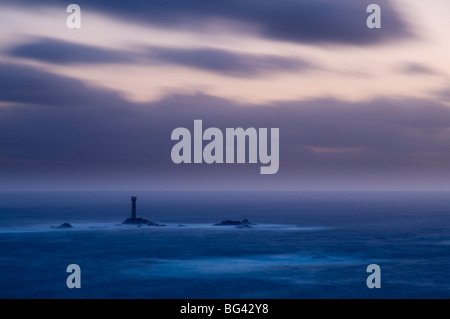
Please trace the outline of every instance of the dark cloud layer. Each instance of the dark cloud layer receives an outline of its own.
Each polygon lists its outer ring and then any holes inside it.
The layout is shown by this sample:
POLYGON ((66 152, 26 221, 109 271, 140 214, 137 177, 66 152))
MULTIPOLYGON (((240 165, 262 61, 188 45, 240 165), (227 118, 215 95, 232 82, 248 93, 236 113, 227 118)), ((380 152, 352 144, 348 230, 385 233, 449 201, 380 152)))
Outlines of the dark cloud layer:
MULTIPOLYGON (((194 29, 200 29, 204 31, 208 23, 215 23, 218 19, 238 24, 235 31, 240 33, 245 31, 244 25, 249 25, 253 28, 257 28, 262 36, 272 39, 292 42, 354 44, 359 45, 377 43, 387 40, 403 38, 411 35, 404 22, 388 0, 378 0, 377 2, 382 8, 382 29, 371 30, 366 27, 366 7, 374 1, 366 0, 342 0, 338 1, 330 0, 277 0, 216 0, 212 1, 198 0, 137 0, 133 1, 111 0, 106 2, 98 0, 81 0, 77 1, 83 10, 92 10, 111 15, 118 19, 171 28, 194 29)), ((52 0, 37 1, 25 0, 6 0, 6 2, 15 5, 39 6, 46 5, 63 6, 60 1, 52 0)))
POLYGON ((224 50, 204 48, 196 49, 184 49, 162 48, 155 47, 150 49, 151 58, 168 63, 181 65, 204 70, 216 73, 234 76, 241 76, 246 77, 251 76, 255 76, 262 73, 280 71, 296 71, 311 67, 310 64, 297 58, 288 58, 270 55, 262 55, 242 54, 234 53, 224 50))
POLYGON ((290 58, 271 55, 245 54, 218 49, 204 48, 184 49, 180 48, 152 47, 145 52, 113 50, 78 44, 47 38, 39 38, 33 41, 13 47, 9 51, 9 55, 13 57, 26 58, 48 63, 69 65, 74 64, 132 63, 149 64, 176 64, 228 76, 251 77, 266 73, 281 71, 298 71, 313 67, 311 64, 298 58, 290 58))
POLYGON ((120 101, 114 93, 99 89, 95 90, 88 87, 80 81, 53 74, 40 71, 36 69, 14 64, 0 64, 0 101, 4 102, 23 103, 29 103, 34 105, 55 106, 64 107, 100 104, 116 104, 120 101))
POLYGON ((47 38, 40 38, 32 42, 20 45, 11 49, 8 53, 15 57, 28 58, 50 63, 59 64, 85 63, 84 64, 94 63, 98 64, 103 63, 119 63, 134 62, 134 57, 129 52, 96 47, 47 38))
POLYGON ((429 188, 450 187, 450 152, 448 146, 450 138, 450 109, 438 103, 427 100, 397 100, 381 99, 363 103, 346 103, 334 100, 318 100, 276 103, 272 105, 252 107, 205 95, 172 95, 153 103, 138 104, 125 101, 111 91, 91 88, 77 81, 30 68, 11 64, 0 66, 0 85, 8 87, 0 92, 0 188, 96 188, 189 188, 193 187, 214 188, 316 188, 327 189, 384 187, 389 188, 429 188), (171 131, 178 126, 193 129, 193 119, 202 119, 205 127, 280 127, 280 171, 270 176, 259 175, 259 165, 176 165, 171 162, 170 151, 174 143, 170 139, 171 131))

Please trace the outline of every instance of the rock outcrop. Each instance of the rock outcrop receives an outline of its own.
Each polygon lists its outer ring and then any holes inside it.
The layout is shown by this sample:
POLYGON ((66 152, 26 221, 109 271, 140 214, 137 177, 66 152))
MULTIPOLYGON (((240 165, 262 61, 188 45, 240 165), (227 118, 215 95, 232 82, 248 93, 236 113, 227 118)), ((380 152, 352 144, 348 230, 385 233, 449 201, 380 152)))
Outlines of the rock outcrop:
POLYGON ((64 223, 58 226, 52 226, 52 228, 61 229, 69 229, 74 227, 69 223, 64 223))
POLYGON ((235 226, 236 228, 243 229, 252 229, 255 227, 248 225, 250 224, 242 224, 244 225, 239 225, 235 226))
POLYGON ((155 222, 149 221, 147 224, 147 226, 163 227, 167 226, 166 225, 162 224, 159 224, 155 222))
POLYGON ((238 228, 253 228, 252 225, 255 225, 246 219, 245 219, 241 221, 229 220, 225 220, 219 223, 213 225, 216 226, 235 226, 238 228))
POLYGON ((144 218, 140 218, 138 217, 136 218, 128 218, 121 224, 130 225, 144 225, 149 223, 150 221, 144 218))

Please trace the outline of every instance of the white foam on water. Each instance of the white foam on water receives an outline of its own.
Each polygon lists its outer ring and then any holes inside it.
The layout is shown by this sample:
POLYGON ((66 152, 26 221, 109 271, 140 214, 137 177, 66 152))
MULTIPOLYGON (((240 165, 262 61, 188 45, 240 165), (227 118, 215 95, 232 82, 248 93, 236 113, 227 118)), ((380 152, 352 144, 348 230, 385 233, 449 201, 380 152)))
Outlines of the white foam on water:
POLYGON ((362 263, 361 260, 351 257, 321 256, 294 254, 284 254, 282 255, 260 255, 237 257, 214 257, 191 259, 160 259, 152 258, 133 261, 133 267, 124 267, 123 273, 133 276, 148 277, 189 278, 213 275, 230 275, 249 274, 255 272, 283 272, 289 269, 293 269, 302 267, 339 266, 362 263))
POLYGON ((152 231, 154 230, 177 229, 181 231, 198 230, 241 231, 313 231, 319 231, 328 229, 330 228, 319 226, 311 226, 305 227, 293 225, 277 224, 260 224, 254 225, 250 228, 241 228, 234 226, 216 226, 212 224, 200 223, 161 223, 166 226, 150 226, 144 225, 140 226, 134 225, 124 225, 120 223, 70 223, 74 228, 64 228, 62 229, 56 228, 60 225, 49 224, 15 227, 0 227, 0 234, 5 233, 23 233, 46 232, 88 231, 97 230, 107 231, 108 230, 130 230, 135 229, 145 231, 145 230, 152 231))

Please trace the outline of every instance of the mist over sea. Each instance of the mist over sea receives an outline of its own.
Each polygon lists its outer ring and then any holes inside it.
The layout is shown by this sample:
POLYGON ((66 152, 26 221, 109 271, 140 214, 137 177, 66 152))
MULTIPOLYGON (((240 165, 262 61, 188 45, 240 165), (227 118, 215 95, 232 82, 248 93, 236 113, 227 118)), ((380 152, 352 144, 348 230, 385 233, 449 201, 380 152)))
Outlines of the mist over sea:
POLYGON ((446 192, 0 192, 0 298, 450 298, 449 272, 450 258, 450 193, 446 192), (130 215, 132 194, 137 196, 137 215, 167 226, 161 227, 119 225, 130 215), (381 266, 381 289, 368 289, 366 285, 366 267, 373 263, 381 266), (66 266, 77 263, 81 268, 81 289, 68 289, 66 285, 66 266), (226 219, 237 220, 247 219, 256 224, 252 229, 212 225, 226 219), (72 224, 74 229, 59 229, 51 228, 66 222, 72 224))

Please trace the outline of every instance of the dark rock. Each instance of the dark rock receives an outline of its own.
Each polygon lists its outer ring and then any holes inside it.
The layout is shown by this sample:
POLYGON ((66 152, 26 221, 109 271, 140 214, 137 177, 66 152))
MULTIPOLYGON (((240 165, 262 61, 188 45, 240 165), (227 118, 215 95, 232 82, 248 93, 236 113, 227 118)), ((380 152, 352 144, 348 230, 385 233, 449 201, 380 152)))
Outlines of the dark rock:
POLYGON ((180 224, 180 225, 177 226, 179 227, 186 227, 186 225, 184 225, 180 224))
POLYGON ((316 255, 312 257, 315 259, 326 259, 329 257, 322 255, 316 255))
POLYGON ((69 229, 74 227, 69 223, 64 223, 58 226, 52 226, 53 228, 60 229, 69 229))
POLYGON ((252 229, 255 227, 248 225, 250 224, 241 224, 243 225, 239 225, 235 226, 236 228, 243 229, 252 229))
POLYGON ((147 226, 163 227, 167 226, 166 225, 162 224, 159 224, 155 222, 149 221, 147 224, 147 226))
POLYGON ((128 218, 121 224, 130 225, 137 225, 148 224, 149 222, 149 220, 142 218, 128 218))
POLYGON ((219 223, 213 225, 215 226, 232 226, 241 225, 241 222, 240 221, 226 220, 219 223))
POLYGON ((213 225, 216 226, 234 226, 255 225, 246 219, 245 219, 241 221, 227 220, 225 220, 219 223, 213 225))

